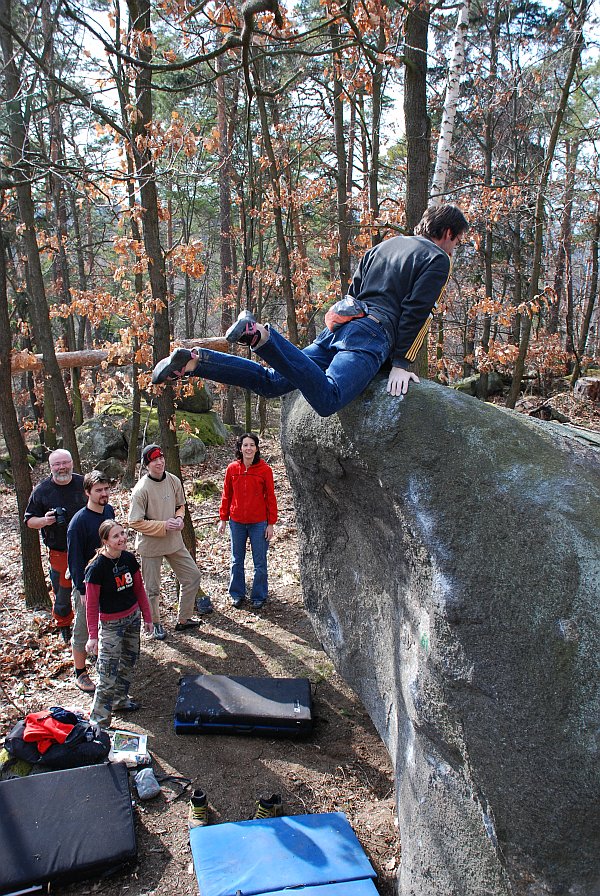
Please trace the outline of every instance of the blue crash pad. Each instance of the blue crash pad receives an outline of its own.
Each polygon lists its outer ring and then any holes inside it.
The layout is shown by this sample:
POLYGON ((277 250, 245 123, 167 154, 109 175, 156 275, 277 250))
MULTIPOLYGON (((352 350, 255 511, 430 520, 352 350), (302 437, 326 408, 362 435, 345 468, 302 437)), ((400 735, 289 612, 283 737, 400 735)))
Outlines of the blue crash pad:
POLYGON ((374 878, 376 875, 344 813, 324 813, 227 823, 195 828, 190 831, 190 843, 201 896, 246 896, 277 892, 286 888, 313 886, 374 878))
POLYGON ((283 890, 271 891, 260 896, 378 896, 377 891, 371 879, 363 879, 365 880, 348 881, 341 883, 333 883, 314 886, 296 888, 292 890, 283 890))

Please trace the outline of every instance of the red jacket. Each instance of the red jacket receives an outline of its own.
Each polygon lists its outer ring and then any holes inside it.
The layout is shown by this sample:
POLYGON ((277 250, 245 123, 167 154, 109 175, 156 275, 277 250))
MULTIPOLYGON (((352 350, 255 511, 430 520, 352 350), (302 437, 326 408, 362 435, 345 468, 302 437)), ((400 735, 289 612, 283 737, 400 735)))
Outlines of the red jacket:
POLYGON ((273 474, 270 466, 261 459, 247 469, 242 461, 235 461, 227 467, 219 513, 221 521, 231 520, 244 524, 251 524, 265 521, 269 524, 274 524, 277 520, 277 503, 274 489, 273 474))

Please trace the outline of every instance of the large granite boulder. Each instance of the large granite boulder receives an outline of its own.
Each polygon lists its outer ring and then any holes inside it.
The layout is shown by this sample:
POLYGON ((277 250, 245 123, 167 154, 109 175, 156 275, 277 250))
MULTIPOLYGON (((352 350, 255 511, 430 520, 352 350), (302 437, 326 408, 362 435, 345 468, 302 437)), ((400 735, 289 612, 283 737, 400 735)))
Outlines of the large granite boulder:
POLYGON ((99 461, 114 458, 125 461, 127 457, 127 443, 122 432, 116 424, 112 416, 106 413, 100 413, 76 428, 76 437, 83 471, 88 471, 96 467, 99 461))
POLYGON ((390 752, 395 768, 402 854, 398 891, 405 896, 536 896, 547 894, 591 895, 600 881, 600 555, 600 452, 584 441, 562 434, 561 427, 504 411, 429 382, 412 387, 405 400, 390 399, 380 376, 359 399, 330 419, 319 418, 296 392, 284 401, 283 442, 286 464, 295 495, 305 601, 321 641, 341 673, 361 697, 390 752))
POLYGON ((183 395, 175 399, 175 405, 178 410, 196 414, 205 413, 212 410, 214 402, 212 394, 206 384, 202 381, 195 378, 191 378, 185 383, 183 395))

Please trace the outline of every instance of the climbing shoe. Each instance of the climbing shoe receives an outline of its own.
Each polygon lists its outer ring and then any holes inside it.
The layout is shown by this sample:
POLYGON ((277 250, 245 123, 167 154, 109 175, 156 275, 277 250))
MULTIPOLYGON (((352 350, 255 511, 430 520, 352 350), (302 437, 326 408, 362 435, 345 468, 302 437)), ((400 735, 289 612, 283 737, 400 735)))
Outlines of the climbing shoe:
POLYGON ((185 367, 192 357, 192 351, 185 348, 177 348, 172 351, 170 356, 159 361, 153 370, 151 383, 155 385, 162 383, 176 380, 186 375, 185 367))
POLYGON ((208 823, 208 801, 207 796, 200 788, 194 791, 189 803, 188 822, 188 828, 190 829, 201 826, 206 826, 208 823))
POLYGON ((261 797, 257 800, 255 812, 253 816, 254 820, 261 819, 272 818, 284 815, 282 800, 280 794, 274 794, 269 797, 261 797))
POLYGON ((226 331, 225 338, 231 343, 236 343, 249 346, 254 349, 262 339, 261 334, 258 329, 255 317, 249 311, 245 310, 239 314, 236 322, 226 331))

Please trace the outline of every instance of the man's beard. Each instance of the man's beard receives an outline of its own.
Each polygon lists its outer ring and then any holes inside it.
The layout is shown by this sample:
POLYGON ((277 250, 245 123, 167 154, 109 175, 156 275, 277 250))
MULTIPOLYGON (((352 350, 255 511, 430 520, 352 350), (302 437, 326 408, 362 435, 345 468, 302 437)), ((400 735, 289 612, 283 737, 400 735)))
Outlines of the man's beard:
POLYGON ((53 479, 59 484, 66 484, 71 480, 72 476, 72 472, 68 471, 62 471, 54 474, 53 479))

